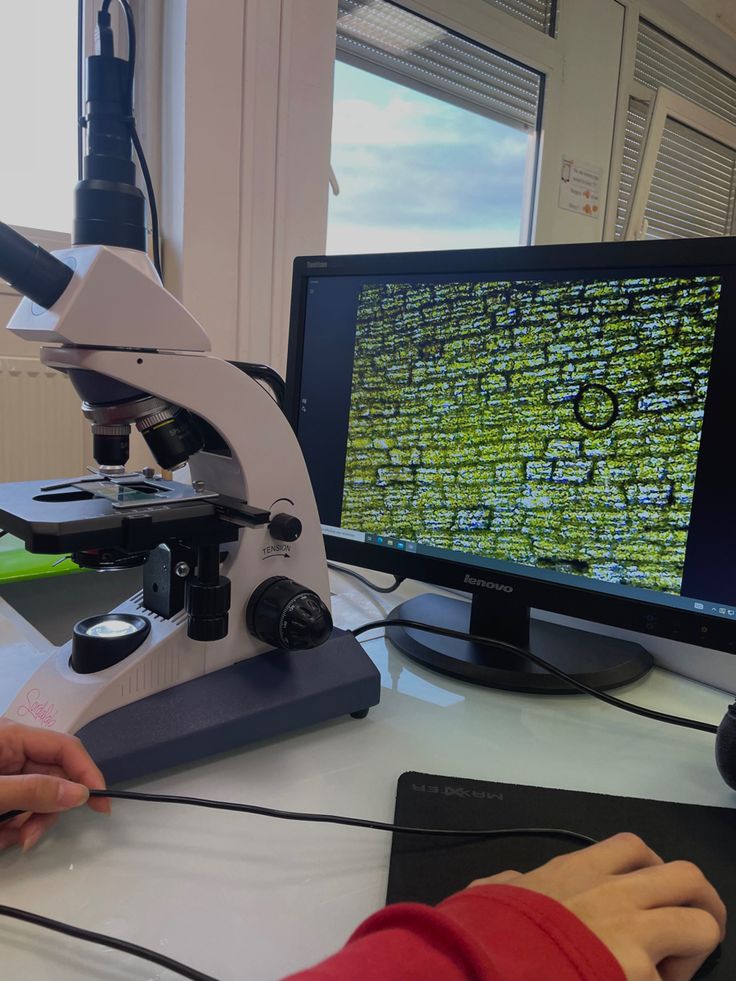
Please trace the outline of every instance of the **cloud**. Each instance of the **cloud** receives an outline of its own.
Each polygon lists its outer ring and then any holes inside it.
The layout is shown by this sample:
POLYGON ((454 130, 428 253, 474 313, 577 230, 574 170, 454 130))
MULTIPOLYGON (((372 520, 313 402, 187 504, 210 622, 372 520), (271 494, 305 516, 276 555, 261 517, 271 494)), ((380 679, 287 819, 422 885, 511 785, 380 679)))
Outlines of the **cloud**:
POLYGON ((342 147, 394 147, 429 144, 457 144, 475 140, 488 142, 498 159, 517 160, 525 155, 526 137, 522 132, 486 117, 425 96, 410 94, 406 96, 394 96, 385 104, 358 98, 337 99, 333 109, 332 144, 333 152, 342 147))
POLYGON ((422 228, 391 225, 370 227, 340 222, 330 222, 327 240, 327 253, 332 255, 361 253, 418 251, 452 249, 485 248, 504 246, 520 245, 518 221, 514 226, 491 226, 477 229, 459 228, 422 228))
POLYGON ((342 193, 330 201, 330 221, 373 227, 396 225, 426 229, 451 228, 481 229, 496 225, 514 225, 518 231, 523 206, 526 138, 522 137, 524 154, 512 163, 502 154, 499 158, 493 144, 463 143, 431 143, 388 148, 374 146, 344 147, 333 153, 333 165, 342 193))
POLYGON ((530 143, 526 133, 495 120, 372 74, 338 62, 336 66, 332 148, 332 164, 342 192, 329 200, 328 249, 332 252, 384 251, 480 247, 518 244, 524 200, 524 182, 530 143))

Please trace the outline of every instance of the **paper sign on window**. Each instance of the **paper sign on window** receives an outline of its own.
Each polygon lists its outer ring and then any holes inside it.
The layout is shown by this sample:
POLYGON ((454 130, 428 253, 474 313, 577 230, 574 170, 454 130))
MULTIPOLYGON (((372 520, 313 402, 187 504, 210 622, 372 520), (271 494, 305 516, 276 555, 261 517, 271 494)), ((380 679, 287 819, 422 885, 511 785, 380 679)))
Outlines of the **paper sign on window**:
POLYGON ((598 217, 600 213, 600 203, 603 169, 594 165, 585 163, 571 158, 563 158, 562 164, 558 204, 560 208, 593 218, 598 217))

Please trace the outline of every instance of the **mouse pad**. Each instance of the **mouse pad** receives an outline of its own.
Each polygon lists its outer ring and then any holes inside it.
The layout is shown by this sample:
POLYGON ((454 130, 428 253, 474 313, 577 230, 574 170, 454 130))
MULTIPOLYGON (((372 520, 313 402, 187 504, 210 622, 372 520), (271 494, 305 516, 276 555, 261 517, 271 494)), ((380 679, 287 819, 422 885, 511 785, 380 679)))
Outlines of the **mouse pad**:
MULTIPOLYGON (((420 827, 473 830, 503 828, 544 827, 568 829, 600 840, 622 831, 636 832, 666 861, 685 858, 697 864, 718 891, 732 917, 736 908, 736 809, 633 798, 483 781, 410 772, 399 777, 395 813, 396 824, 420 827)), ((469 884, 474 879, 512 868, 525 873, 554 857, 585 846, 570 839, 534 837, 506 837, 495 839, 456 838, 446 840, 408 834, 393 834, 386 902, 413 901, 434 904, 469 884)), ((731 981, 736 977, 736 929, 695 975, 698 980, 731 981)))

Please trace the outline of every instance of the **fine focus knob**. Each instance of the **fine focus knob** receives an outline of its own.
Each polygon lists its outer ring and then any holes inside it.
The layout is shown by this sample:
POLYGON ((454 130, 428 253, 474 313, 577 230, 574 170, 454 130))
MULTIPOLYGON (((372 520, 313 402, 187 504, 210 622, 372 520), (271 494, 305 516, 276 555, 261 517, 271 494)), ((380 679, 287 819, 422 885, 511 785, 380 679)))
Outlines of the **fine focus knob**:
POLYGON ((291 542, 295 541, 300 537, 302 530, 302 525, 300 520, 293 515, 285 513, 278 513, 271 520, 268 527, 269 532, 272 538, 279 541, 286 542, 291 542))
POLYGON ((206 583, 197 578, 187 579, 185 586, 185 605, 188 616, 187 635, 191 639, 205 642, 223 639, 228 633, 228 613, 230 605, 231 584, 227 577, 219 576, 216 583, 206 583))
POLYGON ((309 649, 319 646, 328 639, 332 631, 332 621, 329 609, 314 591, 285 577, 273 577, 260 584, 252 595, 246 611, 246 623, 249 631, 259 639, 275 648, 289 650, 309 649))

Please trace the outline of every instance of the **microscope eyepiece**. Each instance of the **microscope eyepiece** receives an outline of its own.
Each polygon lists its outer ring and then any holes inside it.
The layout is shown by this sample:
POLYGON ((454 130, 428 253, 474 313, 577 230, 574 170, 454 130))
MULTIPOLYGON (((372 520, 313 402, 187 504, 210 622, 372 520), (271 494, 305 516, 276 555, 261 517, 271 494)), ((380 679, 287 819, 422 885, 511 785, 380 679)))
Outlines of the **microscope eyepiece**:
POLYGON ((35 303, 46 309, 53 306, 65 290, 73 275, 72 269, 53 255, 30 241, 6 224, 0 222, 0 276, 8 281, 12 287, 35 303))

